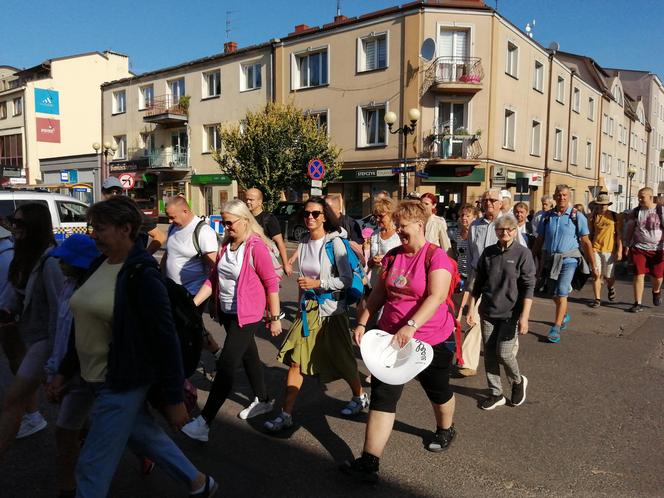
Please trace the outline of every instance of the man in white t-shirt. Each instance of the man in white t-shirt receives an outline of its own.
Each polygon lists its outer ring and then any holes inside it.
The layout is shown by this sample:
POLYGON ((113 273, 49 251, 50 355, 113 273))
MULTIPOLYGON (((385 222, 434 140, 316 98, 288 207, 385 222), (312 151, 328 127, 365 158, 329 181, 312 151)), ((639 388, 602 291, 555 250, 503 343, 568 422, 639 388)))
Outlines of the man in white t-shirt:
POLYGON ((165 246, 166 252, 161 263, 167 277, 184 286, 192 296, 195 296, 208 276, 209 269, 215 262, 218 249, 218 240, 215 232, 205 221, 195 216, 184 197, 177 196, 169 200, 166 206, 166 213, 171 224, 165 246))

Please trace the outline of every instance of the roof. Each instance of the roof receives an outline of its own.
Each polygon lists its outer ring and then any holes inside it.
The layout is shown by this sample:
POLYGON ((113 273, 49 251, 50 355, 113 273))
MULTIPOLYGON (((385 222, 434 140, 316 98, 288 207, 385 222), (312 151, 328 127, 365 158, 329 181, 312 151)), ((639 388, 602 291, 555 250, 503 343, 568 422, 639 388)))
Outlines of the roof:
POLYGON ((611 96, 607 83, 607 79, 611 76, 591 57, 571 53, 557 51, 555 56, 563 62, 566 66, 575 71, 580 78, 601 93, 607 96, 611 96))
POLYGON ((23 77, 43 71, 50 71, 51 65, 54 62, 71 59, 94 55, 98 55, 102 57, 107 58, 106 54, 110 54, 122 57, 128 58, 128 55, 108 50, 103 52, 95 51, 88 52, 53 58, 48 59, 37 65, 32 67, 17 71, 16 76, 23 77))

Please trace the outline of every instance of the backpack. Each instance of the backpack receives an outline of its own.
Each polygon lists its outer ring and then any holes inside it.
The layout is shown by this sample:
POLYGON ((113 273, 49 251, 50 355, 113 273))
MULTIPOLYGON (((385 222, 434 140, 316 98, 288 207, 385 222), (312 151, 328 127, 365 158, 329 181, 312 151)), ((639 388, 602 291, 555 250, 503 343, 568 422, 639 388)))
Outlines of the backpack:
MULTIPOLYGON (((365 274, 364 269, 357 255, 351 248, 349 240, 341 237, 343 243, 347 253, 347 257, 353 276, 351 286, 343 291, 347 304, 351 305, 359 302, 364 293, 364 284, 365 274)), ((334 255, 333 240, 329 240, 325 245, 325 249, 332 266, 336 268, 336 261, 334 255)))
MULTIPOLYGON (((195 228, 192 234, 192 241, 194 248, 196 252, 196 257, 202 258, 203 254, 200 246, 199 237, 200 232, 203 226, 207 225, 205 219, 200 219, 195 228)), ((168 229, 168 237, 170 237, 176 228, 176 224, 171 224, 168 229)), ((221 237, 215 230, 215 234, 217 238, 218 245, 221 246, 221 237)))
MULTIPOLYGON (((464 366, 464 361, 462 357, 461 324, 456 318, 456 307, 453 301, 453 296, 461 281, 461 277, 458 271, 457 262, 452 258, 448 258, 451 264, 451 281, 445 303, 447 307, 454 324, 455 354, 458 366, 464 366)), ((385 279, 399 251, 402 251, 402 247, 397 247, 389 251, 383 258, 386 260, 385 269, 382 274, 385 279)), ((439 246, 429 242, 425 257, 425 272, 428 278, 431 260, 435 251, 439 246)))
MULTIPOLYGON (((273 241, 271 244, 266 244, 269 253, 271 257, 273 267, 276 273, 280 280, 284 278, 284 270, 280 260, 278 249, 273 241)), ((253 255, 253 246, 250 255, 250 263, 253 269, 255 270, 253 255)))

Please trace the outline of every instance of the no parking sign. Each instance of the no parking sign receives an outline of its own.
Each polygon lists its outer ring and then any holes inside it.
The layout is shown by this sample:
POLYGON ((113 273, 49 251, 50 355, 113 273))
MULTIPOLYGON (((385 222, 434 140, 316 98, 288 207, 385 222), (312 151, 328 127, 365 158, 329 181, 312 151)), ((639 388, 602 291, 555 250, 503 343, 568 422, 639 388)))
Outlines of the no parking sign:
POLYGON ((307 173, 311 180, 322 180, 325 175, 325 166, 323 162, 319 159, 316 158, 309 161, 307 168, 307 173))

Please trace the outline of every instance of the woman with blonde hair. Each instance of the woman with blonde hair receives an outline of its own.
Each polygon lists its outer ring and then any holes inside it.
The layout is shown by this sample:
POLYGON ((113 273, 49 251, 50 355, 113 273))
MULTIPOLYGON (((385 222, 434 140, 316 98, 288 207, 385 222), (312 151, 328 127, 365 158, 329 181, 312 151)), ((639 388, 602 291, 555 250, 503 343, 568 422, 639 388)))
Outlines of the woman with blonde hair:
POLYGON ((226 338, 217 363, 217 372, 207 401, 200 415, 182 428, 182 432, 195 440, 208 441, 210 425, 233 387, 234 374, 241 363, 244 367, 255 397, 252 403, 238 414, 241 419, 247 419, 271 411, 274 401, 269 398, 266 388, 262 364, 259 357, 254 335, 262 325, 266 308, 268 312, 269 327, 273 337, 281 334, 279 291, 279 278, 273 265, 267 240, 262 229, 244 203, 239 200, 232 200, 222 206, 222 215, 225 234, 214 266, 207 280, 193 300, 197 305, 212 296, 211 315, 226 329, 226 338))

